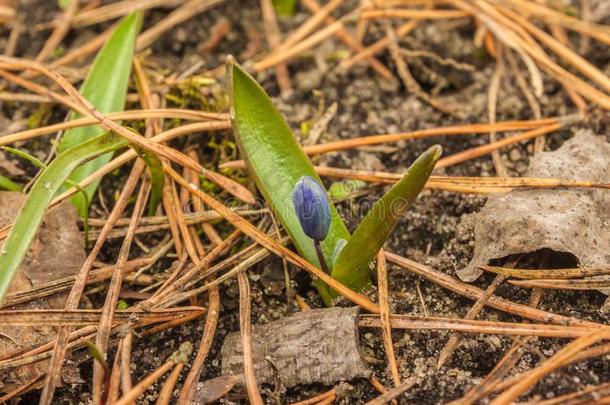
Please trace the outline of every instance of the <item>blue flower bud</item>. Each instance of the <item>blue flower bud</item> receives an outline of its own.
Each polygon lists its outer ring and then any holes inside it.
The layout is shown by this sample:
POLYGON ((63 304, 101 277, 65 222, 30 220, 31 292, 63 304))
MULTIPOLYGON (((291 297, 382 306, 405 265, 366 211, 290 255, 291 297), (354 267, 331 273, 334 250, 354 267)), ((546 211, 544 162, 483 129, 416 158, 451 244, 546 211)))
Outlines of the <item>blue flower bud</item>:
POLYGON ((296 213, 302 228, 305 234, 316 241, 320 241, 325 239, 329 230, 331 218, 330 213, 330 208, 325 191, 319 183, 313 178, 309 176, 302 176, 296 184, 293 191, 293 200, 296 213))

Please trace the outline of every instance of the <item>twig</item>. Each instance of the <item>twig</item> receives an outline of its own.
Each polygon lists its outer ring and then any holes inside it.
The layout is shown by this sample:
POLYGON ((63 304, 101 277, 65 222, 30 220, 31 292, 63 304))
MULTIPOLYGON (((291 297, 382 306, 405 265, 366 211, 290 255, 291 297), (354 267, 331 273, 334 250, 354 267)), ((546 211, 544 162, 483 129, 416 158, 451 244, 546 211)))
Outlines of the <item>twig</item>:
MULTIPOLYGON (((539 103, 533 93, 529 88, 523 75, 511 50, 507 48, 506 53, 506 59, 508 60, 511 71, 516 81, 518 87, 525 98, 532 111, 534 118, 537 119, 541 118, 541 108, 539 103)), ((543 151, 545 146, 545 135, 540 137, 536 138, 534 146, 534 151, 539 152, 543 151)), ((580 98, 576 93, 570 90, 570 92, 580 98)))
POLYGON ((562 128, 562 124, 554 124, 548 126, 528 131, 487 144, 456 153, 447 157, 440 159, 435 167, 438 168, 446 167, 461 163, 490 153, 506 146, 532 139, 548 133, 554 132, 562 128))
MULTIPOLYGON (((504 73, 504 54, 502 46, 498 46, 496 53, 496 65, 489 85, 487 97, 488 120, 490 124, 496 123, 496 116, 497 102, 500 82, 504 73)), ((491 152, 493 161, 497 176, 502 177, 508 177, 508 173, 506 168, 502 161, 499 151, 497 149, 491 152)), ((495 132, 490 132, 489 136, 490 144, 492 144, 497 141, 495 132)))
POLYGON ((300 26, 295 30, 279 45, 278 49, 287 49, 296 44, 314 31, 323 21, 327 19, 336 8, 342 4, 344 0, 330 0, 329 2, 318 10, 314 12, 314 14, 300 26))
MULTIPOLYGON (((260 4, 265 32, 269 49, 279 49, 281 42, 279 28, 276 15, 271 0, 260 0, 260 4)), ((286 63, 278 63, 274 68, 278 84, 282 93, 285 94, 291 91, 292 89, 289 72, 286 63)))
POLYGON ((450 115, 461 120, 462 117, 452 109, 449 108, 442 103, 423 91, 419 85, 412 76, 406 63, 400 53, 400 48, 397 41, 395 32, 389 24, 386 24, 386 35, 389 39, 389 47, 391 56, 395 63, 400 77, 408 92, 413 94, 427 103, 432 107, 439 111, 450 115))
POLYGON ((561 366, 563 362, 567 361, 584 349, 601 340, 610 339, 610 331, 602 330, 579 338, 566 346, 538 367, 527 374, 527 376, 517 382, 503 393, 489 403, 493 405, 508 405, 531 387, 535 383, 545 376, 561 366))
POLYGON ((387 266, 384 253, 382 249, 377 256, 378 293, 379 294, 380 319, 382 326, 382 333, 385 350, 395 387, 400 386, 401 382, 400 374, 398 368, 392 340, 390 318, 389 297, 387 271, 387 266))
MULTIPOLYGON (((610 326, 574 326, 539 324, 502 322, 430 317, 424 317, 404 315, 390 315, 391 329, 422 331, 426 330, 453 331, 463 333, 492 334, 512 336, 531 336, 561 338, 577 338, 588 335, 602 329, 610 332, 610 326)), ((359 315, 358 326, 364 328, 384 328, 377 315, 359 315)))
POLYGON ((248 396, 251 404, 256 405, 263 405, 263 401, 258 388, 252 356, 251 339, 251 331, 250 310, 251 301, 250 288, 246 272, 240 272, 237 276, 240 294, 240 305, 239 303, 241 341, 244 359, 244 368, 245 384, 248 392, 248 396))
POLYGON ((392 400, 398 397, 408 390, 416 384, 417 384, 418 380, 413 378, 407 380, 403 383, 389 390, 385 393, 370 401, 365 404, 368 405, 383 405, 392 400))
MULTIPOLYGON (((363 60, 371 57, 387 48, 390 44, 390 40, 388 36, 384 37, 373 44, 359 51, 349 58, 339 63, 338 69, 346 72, 355 64, 363 60)), ((417 27, 419 21, 410 21, 399 26, 396 30, 396 37, 401 38, 407 35, 417 27)))
POLYGON ((550 279, 570 279, 606 275, 610 275, 610 267, 590 268, 545 269, 518 269, 506 267, 490 266, 478 266, 480 269, 498 274, 503 274, 512 277, 523 279, 550 279))
MULTIPOLYGON (((407 132, 364 136, 343 140, 314 145, 307 145, 303 147, 304 151, 310 156, 321 154, 386 143, 397 142, 403 140, 423 139, 438 136, 450 136, 480 134, 485 134, 494 131, 498 132, 537 128, 558 124, 567 125, 575 120, 571 115, 566 117, 546 118, 541 120, 511 121, 507 121, 494 124, 471 124, 432 128, 407 132)), ((241 160, 223 163, 219 168, 245 168, 245 163, 241 160)))
POLYGON ((83 27, 104 22, 116 18, 121 17, 135 11, 143 11, 152 8, 165 6, 166 7, 172 7, 184 2, 184 0, 124 0, 89 10, 80 12, 74 19, 74 27, 83 27))
MULTIPOLYGON (((484 294, 483 290, 470 284, 461 281, 444 273, 395 254, 386 251, 385 254, 387 260, 405 269, 447 289, 466 297, 476 300, 484 294)), ((601 324, 570 317, 559 315, 533 308, 529 306, 517 303, 495 296, 491 296, 487 302, 487 305, 502 311, 527 318, 535 321, 552 323, 562 325, 571 325, 603 327, 601 324)))
POLYGON ((174 368, 168 377, 163 387, 159 393, 159 396, 156 402, 156 405, 167 405, 170 403, 174 388, 176 385, 182 371, 184 367, 184 363, 178 363, 174 368))
MULTIPOLYGON (((125 265, 127 261, 138 222, 143 213, 145 207, 149 189, 149 183, 143 182, 137 197, 130 225, 119 252, 115 271, 109 285, 97 334, 95 344, 99 351, 104 355, 106 355, 114 313, 116 308, 124 274, 125 265)), ((106 371, 99 362, 93 362, 93 380, 92 384, 93 404, 101 404, 104 398, 103 385, 104 378, 106 371)))
POLYGON ((5 45, 4 54, 6 56, 14 56, 19 39, 25 28, 24 24, 18 20, 14 20, 12 26, 11 31, 9 35, 8 39, 5 45))
POLYGON ((410 9, 373 9, 371 10, 364 10, 361 14, 361 19, 372 19, 393 18, 417 20, 426 19, 448 19, 470 17, 471 14, 467 12, 458 10, 446 10, 438 9, 436 10, 432 9, 428 10, 410 9))
MULTIPOLYGON (((191 403, 195 392, 196 387, 202 372, 205 360, 212 346, 219 318, 221 308, 220 301, 220 293, 217 286, 208 290, 208 311, 202 336, 197 353, 182 387, 178 400, 179 403, 191 403)), ((200 266, 202 261, 198 258, 204 254, 199 238, 192 235, 196 233, 192 231, 191 236, 195 244, 198 251, 198 255, 194 263, 200 266)), ((201 210, 203 207, 200 200, 195 200, 193 204, 196 210, 201 210)), ((190 180, 196 182, 198 179, 197 173, 190 171, 190 180)), ((212 281, 215 277, 212 275, 206 279, 206 283, 212 281)), ((197 159, 197 154, 192 151, 190 155, 192 158, 197 159)), ((223 249, 222 242, 214 249, 223 249)), ((210 258, 204 257, 204 261, 210 262, 210 258)), ((196 230, 192 226, 191 231, 196 230)))
POLYGON ((185 363, 190 355, 192 348, 189 342, 182 344, 179 351, 175 352, 167 361, 148 375, 135 386, 115 403, 115 405, 129 405, 135 403, 138 396, 142 394, 147 389, 163 375, 173 367, 180 363, 185 363))
MULTIPOLYGON (((335 35, 346 45, 351 49, 358 52, 364 49, 363 45, 354 40, 352 34, 342 25, 340 25, 337 30, 335 35)), ((387 80, 393 80, 393 74, 383 63, 371 56, 366 58, 371 67, 382 77, 387 80)), ((302 0, 302 4, 312 12, 317 12, 322 9, 316 0, 302 0)), ((330 16, 325 19, 325 22, 329 25, 333 24, 336 20, 330 16)))
POLYGON ((52 53, 65 37, 70 29, 72 21, 78 9, 79 1, 77 0, 70 0, 63 14, 55 26, 50 36, 39 53, 36 58, 36 62, 43 62, 52 53))
MULTIPOLYGON (((501 275, 497 275, 485 291, 485 293, 477 300, 464 317, 465 320, 473 320, 479 315, 489 297, 493 295, 498 286, 506 279, 506 276, 501 275)), ((462 335, 454 332, 450 337, 440 354, 437 363, 437 369, 442 368, 445 363, 449 360, 460 342, 462 335)))
POLYGON ((199 14, 224 2, 224 0, 190 0, 173 11, 158 23, 141 34, 138 37, 136 44, 136 49, 139 51, 147 47, 160 37, 164 33, 170 30, 175 26, 194 17, 199 14))
MULTIPOLYGON (((122 215, 144 169, 145 163, 139 162, 133 168, 114 207, 102 232, 76 277, 73 285, 65 304, 65 310, 71 310, 77 308, 84 290, 88 274, 105 241, 107 233, 109 233, 113 226, 115 221, 122 215)), ((57 332, 51 361, 50 361, 44 386, 39 400, 41 405, 48 405, 52 403, 54 392, 61 376, 61 369, 67 348, 71 331, 70 328, 60 328, 57 332)))
POLYGON ((335 394, 335 390, 334 388, 330 390, 323 393, 302 401, 294 402, 287 405, 311 405, 316 404, 323 400, 327 399, 335 394))

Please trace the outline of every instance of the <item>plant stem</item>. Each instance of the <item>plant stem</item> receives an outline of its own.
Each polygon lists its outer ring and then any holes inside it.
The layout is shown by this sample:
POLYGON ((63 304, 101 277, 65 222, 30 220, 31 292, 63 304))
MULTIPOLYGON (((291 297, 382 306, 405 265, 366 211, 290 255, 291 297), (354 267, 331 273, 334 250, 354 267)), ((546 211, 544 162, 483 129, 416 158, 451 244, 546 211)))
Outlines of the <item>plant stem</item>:
POLYGON ((321 268, 325 273, 330 274, 328 267, 321 249, 320 241, 314 240, 314 244, 315 248, 320 264, 321 268))

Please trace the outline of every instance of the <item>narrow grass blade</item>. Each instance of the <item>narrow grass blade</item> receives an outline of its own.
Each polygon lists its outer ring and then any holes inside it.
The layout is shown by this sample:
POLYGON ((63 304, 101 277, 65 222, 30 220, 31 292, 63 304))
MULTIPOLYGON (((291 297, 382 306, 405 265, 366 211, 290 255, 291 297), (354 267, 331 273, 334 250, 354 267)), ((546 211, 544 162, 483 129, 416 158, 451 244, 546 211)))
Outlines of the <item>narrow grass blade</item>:
MULTIPOLYGON (((437 145, 430 148, 415 161, 400 181, 395 185, 380 199, 376 202, 361 222, 337 258, 335 265, 332 271, 332 277, 346 285, 362 285, 368 283, 369 265, 390 235, 399 220, 408 208, 416 199, 418 195, 423 188, 442 152, 441 147, 437 145)), ((333 291, 333 295, 337 294, 333 291)))
MULTIPOLYGON (((294 187, 301 176, 307 175, 312 177, 322 184, 311 163, 296 140, 290 128, 277 110, 268 96, 258 83, 235 63, 229 59, 228 70, 228 78, 232 123, 237 142, 249 170, 263 196, 290 236, 300 254, 311 263, 319 267, 319 262, 312 240, 304 234, 295 212, 292 197, 294 187)), ((336 244, 340 239, 350 239, 349 231, 331 203, 331 226, 327 237, 322 243, 322 249, 327 262, 329 264, 336 244)), ((360 290, 362 286, 347 283, 347 287, 360 290)), ((322 286, 319 291, 324 295, 322 286)))
POLYGON ((55 195, 71 174, 79 165, 97 156, 114 151, 129 144, 121 137, 111 133, 106 133, 67 150, 57 156, 41 174, 32 187, 25 203, 19 212, 8 236, 0 252, 0 302, 5 295, 16 272, 23 260, 37 232, 47 208, 55 195))
POLYGON ((11 191, 22 191, 22 186, 16 183, 4 176, 0 176, 0 189, 11 191))
POLYGON ((293 16, 296 12, 297 0, 273 0, 272 3, 277 14, 281 16, 293 16))
MULTIPOLYGON (((119 111, 124 108, 131 68, 135 41, 140 30, 142 19, 141 13, 132 13, 123 19, 98 54, 80 90, 81 94, 99 110, 104 113, 119 111)), ((59 153, 79 144, 102 134, 104 130, 98 125, 71 129, 65 132, 58 146, 59 153)), ((70 180, 77 183, 110 161, 112 154, 110 153, 99 157, 81 166, 70 176, 70 180)), ((78 193, 71 200, 78 210, 80 216, 84 217, 88 207, 86 199, 78 193)), ((93 197, 101 179, 98 179, 85 189, 90 199, 93 197)), ((78 114, 73 113, 69 118, 74 119, 80 118, 78 114)))

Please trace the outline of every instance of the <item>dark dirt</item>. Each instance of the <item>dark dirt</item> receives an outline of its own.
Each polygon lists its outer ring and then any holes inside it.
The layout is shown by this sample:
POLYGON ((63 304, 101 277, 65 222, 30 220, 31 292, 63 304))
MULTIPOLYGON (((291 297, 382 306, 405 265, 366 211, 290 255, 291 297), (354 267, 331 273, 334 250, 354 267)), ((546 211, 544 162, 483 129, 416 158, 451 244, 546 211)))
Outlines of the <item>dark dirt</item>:
MULTIPOLYGON (((429 68, 449 79, 437 97, 466 115, 466 120, 459 121, 435 110, 406 91, 402 85, 385 82, 367 67, 360 66, 343 75, 334 71, 333 53, 343 48, 336 41, 328 41, 289 66, 295 91, 280 98, 272 70, 256 77, 271 95, 297 134, 303 121, 315 118, 321 97, 326 106, 338 102, 338 111, 319 142, 371 134, 405 131, 471 122, 487 122, 486 102, 487 88, 494 65, 492 58, 473 46, 473 25, 428 23, 420 25, 403 44, 414 49, 426 49, 477 67, 474 73, 461 72, 426 61, 429 68)), ((512 343, 510 337, 466 335, 447 366, 436 370, 436 361, 448 338, 448 333, 428 332, 394 332, 393 337, 401 375, 405 378, 416 376, 421 381, 400 399, 400 403, 439 404, 458 398, 488 374, 512 343)), ((408 257, 452 275, 471 260, 474 240, 472 232, 459 224, 462 215, 478 211, 485 202, 485 197, 442 192, 425 192, 399 225, 386 246, 388 250, 408 257)), ((263 44, 264 40, 257 0, 227 3, 185 23, 155 43, 146 63, 158 70, 168 69, 179 74, 198 62, 204 61, 198 75, 221 65, 227 52, 238 56, 245 52, 249 30, 257 31, 263 44), (222 16, 230 20, 232 31, 213 52, 201 55, 196 48, 208 38, 211 28, 222 16)), ((486 136, 470 135, 404 142, 383 147, 328 154, 316 159, 318 164, 340 167, 403 172, 418 154, 434 143, 442 143, 445 156, 489 141, 486 136)), ((432 316, 464 317, 472 302, 391 265, 390 272, 391 310, 395 313, 424 315, 416 285, 420 287, 427 312, 432 316)), ((271 258, 250 270, 253 323, 265 323, 298 311, 296 304, 286 304, 281 260, 271 258)), ((169 331, 135 341, 132 367, 134 382, 160 365, 185 340, 197 346, 203 329, 203 319, 169 331)), ((579 389, 586 385, 610 381, 610 357, 576 364, 543 380, 526 397, 531 400, 548 398, 579 389)), ((560 314, 608 323, 607 315, 598 311, 606 298, 601 293, 550 291, 545 293, 539 308, 560 314)), ((214 345, 205 366, 201 381, 220 375, 220 347, 225 336, 239 329, 237 283, 233 280, 221 286, 222 311, 214 345)), ((501 84, 497 120, 534 118, 509 73, 501 84)), ((363 329, 360 333, 362 351, 380 380, 389 387, 391 383, 379 330, 363 329)), ((607 113, 594 107, 585 121, 548 136, 548 149, 555 149, 578 128, 587 128, 610 139, 607 113)), ((544 117, 574 113, 575 109, 559 85, 545 75, 545 93, 540 102, 544 117)), ((319 384, 286 389, 272 386, 262 387, 268 403, 276 404, 275 395, 284 403, 305 399, 330 389, 319 384)), ((355 380, 340 384, 339 404, 359 404, 378 395, 367 380, 355 380)), ((533 142, 502 150, 503 160, 511 175, 520 175, 526 170, 533 142)), ((487 156, 443 170, 446 175, 490 176, 495 174, 491 158, 487 156)), ((293 286, 314 308, 322 305, 309 276, 291 269, 293 286)), ((53 18, 48 1, 29 0, 23 8, 29 25, 53 18)), ((57 394, 57 403, 87 403, 90 398, 86 384, 62 389, 57 394)), ((34 57, 48 32, 31 32, 20 44, 17 54, 34 57)), ((36 106, 17 103, 2 103, 1 111, 8 119, 27 118, 36 112, 36 106)), ((603 71, 610 72, 608 48, 592 47, 585 56, 603 71)), ((530 291, 502 285, 496 294, 523 303, 528 302, 530 291)), ((547 357, 567 342, 555 339, 538 339, 531 344, 547 357)), ((367 195, 341 204, 341 212, 348 212, 351 205, 374 201, 382 194, 382 187, 372 187, 367 195)), ((536 365, 540 359, 535 350, 529 350, 515 368, 514 374, 536 365)), ((199 143, 202 162, 210 162, 211 152, 206 142, 229 134, 201 136, 199 143)), ((68 47, 106 27, 102 25, 72 33, 68 39, 68 47)), ((437 85, 424 70, 414 67, 413 74, 427 91, 437 85)), ((521 319, 486 308, 480 318, 491 320, 516 321, 521 319)), ((310 15, 302 9, 293 20, 282 21, 282 28, 286 33, 310 15)), ((121 177, 105 179, 104 192, 110 199, 119 186, 121 177)), ((160 388, 159 383, 139 400, 143 404, 154 403, 160 388)), ((158 10, 147 15, 145 28, 166 15, 165 11, 158 10)), ((230 395, 225 404, 246 404, 247 400, 244 393, 230 395)), ((116 252, 117 243, 112 243, 100 259, 111 261, 116 252)), ((41 141, 27 144, 35 151, 48 151, 49 142, 41 141)), ((367 43, 382 35, 382 27, 372 26, 367 43)), ((494 277, 485 274, 474 284, 485 288, 494 277)), ((91 364, 87 362, 80 367, 84 380, 90 378, 91 364)), ((392 69, 396 68, 386 55, 379 58, 392 69)), ((203 94, 216 94, 219 86, 213 86, 203 94)), ((191 100, 189 108, 202 108, 202 104, 191 100)), ((25 403, 36 400, 37 393, 25 397, 25 403)), ((100 305, 99 296, 89 296, 94 305, 100 305)), ((157 271, 167 268, 169 260, 156 267, 157 271)), ((357 222, 352 218, 347 221, 353 230, 357 222)), ((223 103, 213 99, 212 108, 223 103)), ((94 212, 103 213, 98 203, 94 212)), ((155 238, 144 242, 154 246, 155 238)))

